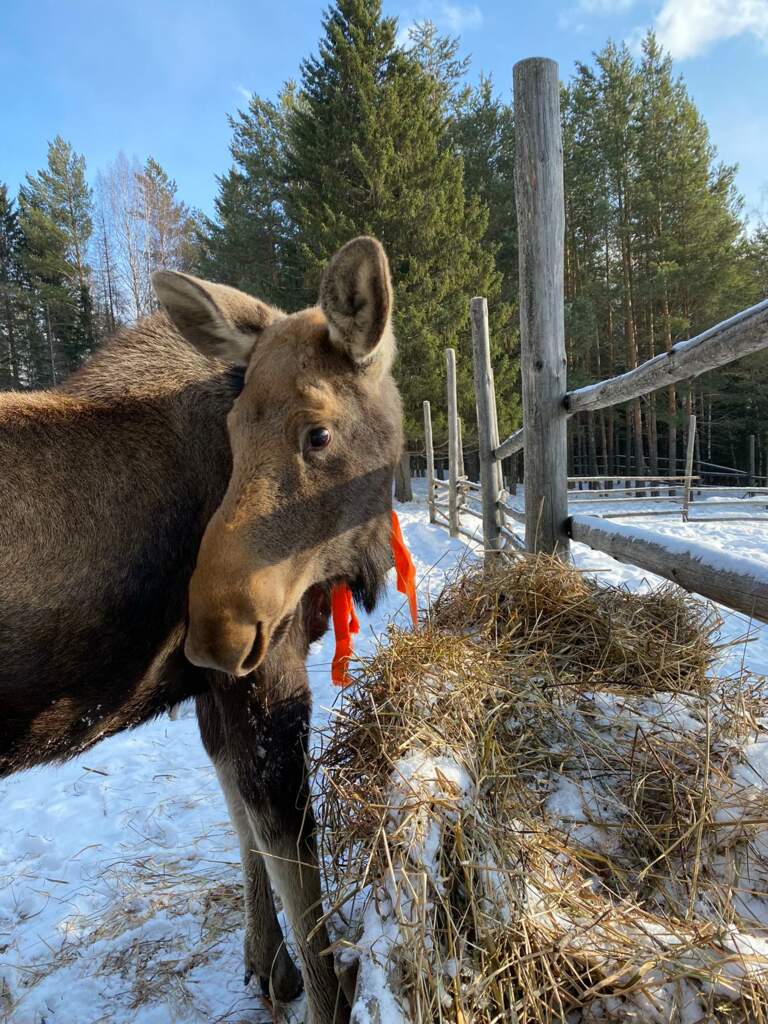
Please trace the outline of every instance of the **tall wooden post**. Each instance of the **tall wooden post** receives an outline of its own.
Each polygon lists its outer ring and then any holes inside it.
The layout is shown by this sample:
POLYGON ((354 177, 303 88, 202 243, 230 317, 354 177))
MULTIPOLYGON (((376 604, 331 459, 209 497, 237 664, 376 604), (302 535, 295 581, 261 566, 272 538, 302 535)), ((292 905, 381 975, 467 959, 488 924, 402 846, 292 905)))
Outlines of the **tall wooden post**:
POLYGON ((751 434, 749 438, 749 476, 748 481, 750 486, 755 486, 757 482, 756 479, 756 438, 755 434, 751 434))
POLYGON ((477 416, 484 547, 486 561, 502 547, 502 538, 498 500, 502 482, 501 464, 495 460, 494 453, 499 444, 493 372, 491 364, 487 300, 483 297, 476 297, 471 300, 470 309, 473 349, 473 366, 477 416))
POLYGON ((682 518, 685 522, 688 518, 691 492, 693 469, 693 461, 695 448, 696 426, 696 415, 692 413, 689 417, 687 438, 685 480, 684 484, 682 518))
POLYGON ((563 155, 560 116, 558 65, 550 59, 534 58, 518 62, 514 68, 514 88, 516 139, 515 185, 518 223, 522 387, 525 430, 525 485, 526 549, 568 555, 567 518, 567 437, 564 398, 566 391, 566 357, 564 337, 564 208, 563 155))
POLYGON ((449 348, 445 350, 447 374, 446 379, 448 418, 449 483, 449 532, 452 537, 459 537, 459 506, 458 483, 460 455, 456 381, 455 351, 449 348))
POLYGON ((429 522, 433 524, 436 520, 435 509, 435 473, 433 439, 430 402, 425 400, 423 404, 424 430, 426 460, 427 494, 429 517, 429 522))

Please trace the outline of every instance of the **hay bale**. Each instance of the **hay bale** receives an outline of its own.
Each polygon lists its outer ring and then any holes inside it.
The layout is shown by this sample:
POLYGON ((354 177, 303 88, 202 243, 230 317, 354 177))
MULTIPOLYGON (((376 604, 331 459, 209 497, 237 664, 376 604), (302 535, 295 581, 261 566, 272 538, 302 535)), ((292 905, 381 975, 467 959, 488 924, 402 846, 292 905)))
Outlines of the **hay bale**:
POLYGON ((337 946, 361 961, 357 1020, 368 1020, 375 1005, 385 1020, 462 1024, 639 1021, 768 1021, 768 795, 749 760, 750 744, 768 743, 768 704, 761 679, 713 677, 719 623, 714 612, 671 586, 645 596, 597 583, 549 558, 520 557, 486 572, 477 568, 455 579, 437 601, 418 633, 391 631, 388 643, 360 667, 358 685, 346 694, 315 767, 322 796, 320 829, 333 922, 344 921, 337 946))

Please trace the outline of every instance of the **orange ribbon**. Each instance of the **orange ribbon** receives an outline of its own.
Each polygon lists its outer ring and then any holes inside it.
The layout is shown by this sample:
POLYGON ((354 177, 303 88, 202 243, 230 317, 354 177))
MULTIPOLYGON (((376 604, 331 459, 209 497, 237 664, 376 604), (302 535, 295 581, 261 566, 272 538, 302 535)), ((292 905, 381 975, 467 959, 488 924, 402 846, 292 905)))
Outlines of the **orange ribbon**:
POLYGON ((359 622, 355 614, 352 593, 349 587, 345 582, 334 586, 331 595, 331 608, 336 644, 332 665, 332 682, 338 686, 346 686, 351 681, 347 671, 347 666, 353 652, 352 634, 359 632, 359 622))
MULTIPOLYGON (((346 583, 339 583, 333 589, 331 595, 331 608, 336 644, 332 665, 332 680, 335 685, 345 687, 351 680, 346 669, 353 652, 352 634, 359 632, 359 622, 355 613, 351 590, 346 583)), ((405 544, 397 515, 394 509, 391 514, 391 531, 390 540, 397 578, 397 590, 407 596, 413 625, 417 627, 416 572, 412 558, 405 544)))
POLYGON ((399 592, 407 596, 413 625, 416 629, 418 621, 416 593, 416 570, 411 556, 405 544, 398 518, 396 512, 392 509, 391 545, 397 576, 397 588, 399 592))

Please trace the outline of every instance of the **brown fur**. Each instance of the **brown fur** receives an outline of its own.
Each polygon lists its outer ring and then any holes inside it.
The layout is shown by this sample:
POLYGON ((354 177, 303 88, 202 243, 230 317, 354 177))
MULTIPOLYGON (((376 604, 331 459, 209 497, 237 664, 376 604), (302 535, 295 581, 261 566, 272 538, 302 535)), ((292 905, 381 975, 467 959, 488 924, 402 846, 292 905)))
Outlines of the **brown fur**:
POLYGON ((317 924, 319 889, 304 764, 310 697, 304 664, 308 643, 326 629, 329 585, 345 579, 370 608, 388 567, 391 472, 401 446, 399 398, 389 373, 394 351, 390 328, 391 290, 383 249, 371 239, 357 239, 340 251, 325 273, 320 306, 288 317, 236 291, 176 274, 158 274, 157 291, 167 309, 112 340, 62 387, 48 393, 0 396, 0 702, 0 774, 79 752, 114 731, 138 724, 180 700, 196 695, 203 739, 217 768, 241 839, 246 879, 246 968, 259 973, 279 1000, 294 995, 298 979, 281 941, 260 851, 267 851, 266 870, 283 897, 302 961, 313 1024, 329 1024, 340 1002, 330 959, 319 957, 328 938, 317 924), (319 452, 307 445, 307 431, 320 425, 332 431, 331 445, 319 452), (189 606, 188 653, 198 668, 182 654, 189 606), (245 382, 230 361, 248 362, 245 382), (259 746, 269 751, 266 763, 253 758, 259 746))

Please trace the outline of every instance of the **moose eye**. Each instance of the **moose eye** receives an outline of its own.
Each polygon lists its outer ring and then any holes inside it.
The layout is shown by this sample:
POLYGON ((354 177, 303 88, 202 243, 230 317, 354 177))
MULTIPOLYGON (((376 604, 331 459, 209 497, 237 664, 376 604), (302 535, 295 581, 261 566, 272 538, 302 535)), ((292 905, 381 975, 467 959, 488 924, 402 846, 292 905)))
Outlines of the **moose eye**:
POLYGON ((331 431, 324 427, 315 427, 310 430, 308 434, 308 443, 311 448, 317 450, 327 447, 331 440, 331 431))

